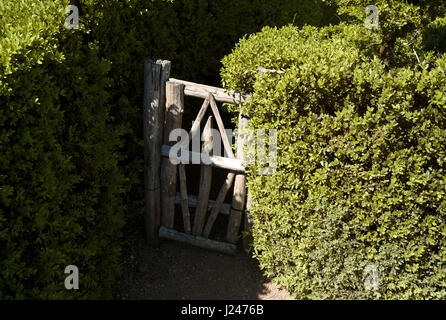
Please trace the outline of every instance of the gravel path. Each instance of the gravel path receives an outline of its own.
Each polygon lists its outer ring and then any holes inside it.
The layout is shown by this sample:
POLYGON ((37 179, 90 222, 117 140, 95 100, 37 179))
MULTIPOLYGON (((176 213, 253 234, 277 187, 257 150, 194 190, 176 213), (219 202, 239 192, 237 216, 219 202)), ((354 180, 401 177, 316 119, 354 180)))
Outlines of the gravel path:
POLYGON ((136 299, 140 300, 151 299, 167 300, 176 299, 195 300, 193 299, 212 300, 287 300, 291 298, 282 290, 263 277, 255 260, 251 258, 241 249, 236 256, 229 256, 165 240, 157 250, 147 246, 144 240, 142 230, 139 230, 130 237, 124 257, 125 257, 124 273, 115 288, 115 299, 136 299))

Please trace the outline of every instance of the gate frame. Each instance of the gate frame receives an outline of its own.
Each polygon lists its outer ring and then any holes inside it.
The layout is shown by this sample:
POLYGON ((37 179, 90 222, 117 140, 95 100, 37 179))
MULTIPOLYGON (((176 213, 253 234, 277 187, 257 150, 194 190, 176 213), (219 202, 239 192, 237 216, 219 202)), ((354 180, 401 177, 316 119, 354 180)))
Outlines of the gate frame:
MULTIPOLYGON (((224 89, 176 79, 170 78, 171 62, 166 60, 153 61, 145 58, 144 69, 144 169, 145 196, 146 206, 144 214, 147 240, 150 245, 158 247, 161 238, 178 241, 199 247, 232 255, 236 253, 240 227, 243 221, 245 230, 250 230, 251 221, 246 213, 249 209, 252 201, 247 194, 245 169, 242 163, 245 156, 243 146, 245 141, 242 135, 237 141, 237 155, 233 153, 232 146, 229 142, 217 106, 217 101, 237 105, 248 100, 250 95, 231 92, 228 94, 224 89), (174 165, 168 160, 170 148, 169 135, 172 130, 181 128, 184 108, 184 95, 204 99, 204 103, 197 117, 196 121, 189 134, 190 138, 200 129, 199 124, 210 106, 217 122, 226 152, 229 157, 210 156, 211 166, 230 170, 215 202, 209 199, 209 185, 203 191, 204 197, 197 198, 187 194, 184 164, 174 165), (225 242, 207 239, 218 214, 229 214, 229 221, 225 242), (174 230, 175 205, 181 205, 185 232, 174 230), (198 218, 199 226, 191 227, 189 207, 196 207, 204 216, 198 218), (223 204, 224 200, 235 179, 232 204, 223 204), (177 181, 177 167, 179 172, 180 182, 180 192, 176 193, 177 181), (204 220, 207 211, 212 211, 205 226, 204 220)), ((239 132, 248 127, 248 119, 239 113, 239 132)), ((246 249, 249 245, 249 240, 245 237, 242 244, 246 249)), ((208 166, 203 163, 201 176, 208 174, 203 171, 208 166)), ((209 131, 211 123, 211 116, 206 126, 209 131)), ((189 151, 189 156, 193 157, 194 153, 189 151)))

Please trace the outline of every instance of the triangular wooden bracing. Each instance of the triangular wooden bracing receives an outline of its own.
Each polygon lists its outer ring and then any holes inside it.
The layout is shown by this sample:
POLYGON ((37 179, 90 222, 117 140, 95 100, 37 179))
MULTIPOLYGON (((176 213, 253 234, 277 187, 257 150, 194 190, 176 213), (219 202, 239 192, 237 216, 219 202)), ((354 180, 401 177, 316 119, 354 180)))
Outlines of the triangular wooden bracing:
POLYGON ((220 133, 224 146, 224 148, 229 157, 230 158, 234 159, 235 157, 232 148, 232 144, 230 143, 225 130, 216 102, 214 97, 211 93, 210 98, 210 104, 218 126, 220 133))
POLYGON ((206 238, 208 238, 212 229, 216 219, 220 212, 224 201, 228 192, 232 185, 235 177, 235 173, 229 172, 226 179, 220 190, 214 207, 209 217, 202 235, 206 238))
POLYGON ((189 133, 189 141, 191 141, 199 131, 201 122, 205 115, 210 103, 210 96, 212 95, 209 95, 204 101, 202 106, 195 120, 189 133))

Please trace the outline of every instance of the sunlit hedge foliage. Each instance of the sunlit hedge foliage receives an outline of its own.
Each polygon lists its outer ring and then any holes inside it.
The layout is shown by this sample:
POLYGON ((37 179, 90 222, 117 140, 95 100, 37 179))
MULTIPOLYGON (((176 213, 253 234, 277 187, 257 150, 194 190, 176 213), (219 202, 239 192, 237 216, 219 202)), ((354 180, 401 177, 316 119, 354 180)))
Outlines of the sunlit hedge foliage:
POLYGON ((413 57, 407 57, 406 66, 387 71, 379 56, 380 34, 365 30, 363 25, 342 25, 323 28, 306 27, 300 30, 291 26, 280 29, 268 28, 240 42, 231 54, 223 60, 222 75, 226 88, 251 93, 251 99, 243 108, 253 129, 278 129, 278 170, 271 176, 258 176, 257 165, 250 165, 248 183, 253 200, 251 215, 253 220, 254 252, 266 274, 273 277, 292 294, 299 298, 324 299, 362 299, 366 298, 399 299, 446 299, 446 56, 423 53, 421 64, 410 65, 413 57), (367 266, 378 268, 379 290, 366 290, 367 266), (257 66, 278 70, 274 73, 258 74, 257 66))
POLYGON ((121 197, 124 179, 118 164, 119 159, 120 133, 110 124, 109 77, 110 64, 98 56, 97 46, 87 43, 81 33, 64 29, 65 5, 49 1, 7 1, 0 4, 1 24, 0 53, 1 57, 0 114, 0 299, 21 298, 94 298, 107 297, 120 266, 120 230, 124 222, 123 207, 121 197), (64 285, 66 265, 75 265, 80 269, 80 291, 67 291, 64 285))

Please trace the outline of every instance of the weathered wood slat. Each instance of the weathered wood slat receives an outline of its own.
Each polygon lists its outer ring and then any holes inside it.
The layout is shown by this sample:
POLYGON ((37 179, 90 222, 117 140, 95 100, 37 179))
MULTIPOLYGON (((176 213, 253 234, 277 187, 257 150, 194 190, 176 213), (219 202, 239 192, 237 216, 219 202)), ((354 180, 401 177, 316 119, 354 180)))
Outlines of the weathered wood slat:
POLYGON ((208 238, 212 230, 215 221, 217 217, 221 210, 224 201, 226 197, 228 192, 232 185, 235 177, 235 173, 229 173, 224 183, 219 192, 214 208, 213 208, 211 213, 205 226, 205 228, 203 232, 203 237, 208 238))
MULTIPOLYGON (((159 104, 161 108, 164 108, 166 104, 166 84, 169 80, 171 69, 171 62, 167 60, 157 59, 156 63, 161 65, 162 66, 161 79, 161 94, 159 104)), ((161 114, 161 118, 160 120, 161 125, 163 125, 165 120, 165 114, 164 110, 160 109, 161 114)))
POLYGON ((159 230, 159 237, 166 239, 177 241, 187 244, 206 249, 226 254, 233 255, 237 254, 237 248, 235 245, 227 243, 212 240, 201 237, 197 237, 192 235, 188 235, 169 228, 161 227, 159 230))
MULTIPOLYGON (((161 167, 161 214, 162 212, 161 224, 168 228, 173 228, 174 226, 176 189, 177 183, 177 165, 173 164, 169 159, 164 158, 161 167)), ((176 143, 177 142, 169 142, 170 131, 181 128, 184 108, 184 85, 171 82, 167 82, 166 87, 166 111, 164 126, 164 143, 168 145, 176 143)))
MULTIPOLYGON (((217 156, 210 155, 209 160, 211 166, 237 172, 244 173, 246 169, 242 164, 242 161, 238 159, 233 159, 217 156)), ((188 155, 189 163, 192 163, 192 159, 201 159, 201 154, 197 152, 189 151, 186 150, 186 158, 188 155)), ((163 157, 169 158, 172 147, 167 145, 163 145, 161 153, 163 157)), ((181 157, 176 154, 172 154, 172 159, 177 161, 181 161, 181 157)), ((205 164, 203 161, 201 164, 205 164)))
MULTIPOLYGON (((192 208, 196 208, 198 204, 198 199, 197 197, 192 195, 188 195, 187 198, 188 206, 192 208)), ((220 212, 220 214, 226 215, 230 215, 231 205, 232 204, 227 203, 223 203, 220 212)), ((177 193, 175 201, 176 205, 181 205, 182 203, 182 198, 183 200, 181 193, 177 193)), ((208 205, 207 211, 211 211, 215 206, 217 201, 209 200, 208 205)))
POLYGON ((215 100, 213 95, 210 95, 210 104, 218 126, 225 150, 229 158, 235 158, 234 154, 232 150, 232 145, 227 136, 224 125, 222 120, 215 100))
MULTIPOLYGON (((192 233, 195 236, 201 236, 203 228, 205 221, 211 187, 212 177, 212 167, 208 165, 201 165, 200 184, 198 201, 198 204, 195 212, 194 223, 192 233)), ((203 139, 204 141, 202 149, 202 153, 211 155, 213 150, 213 139, 211 131, 212 127, 212 117, 210 116, 207 121, 207 122, 203 131, 203 139)))
POLYGON ((177 203, 178 195, 180 196, 179 202, 180 202, 182 210, 184 229, 186 234, 191 234, 190 212, 189 209, 189 201, 187 191, 187 185, 185 167, 183 164, 179 164, 180 188, 180 193, 176 193, 176 199, 175 203, 177 203))
POLYGON ((223 88, 214 87, 181 80, 171 78, 170 81, 183 84, 185 85, 185 95, 199 98, 206 99, 210 93, 214 95, 216 101, 234 104, 238 104, 238 103, 247 101, 250 97, 250 95, 231 92, 227 93, 223 88))
POLYGON ((163 126, 163 118, 165 109, 163 104, 165 91, 165 85, 162 79, 168 79, 170 70, 170 61, 164 61, 155 63, 147 58, 144 63, 144 100, 143 105, 144 139, 144 162, 145 200, 146 204, 145 213, 145 220, 146 234, 148 243, 155 246, 159 244, 158 231, 160 224, 161 215, 160 210, 160 181, 161 145, 163 126))
MULTIPOLYGON (((245 175, 240 175, 240 174, 236 176, 235 181, 233 197, 232 204, 232 208, 229 220, 226 238, 228 242, 232 243, 236 243, 238 239, 238 235, 240 227, 243 214, 243 210, 245 205, 246 197, 246 179, 245 175)), ((248 120, 240 114, 239 117, 239 126, 237 144, 237 158, 241 160, 245 158, 245 153, 244 146, 246 145, 246 141, 247 137, 245 133, 246 129, 248 126, 248 120)))
POLYGON ((200 124, 209 106, 210 102, 210 97, 208 96, 203 103, 203 104, 195 120, 189 133, 189 141, 193 139, 193 137, 197 135, 200 129, 200 124))

